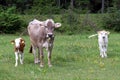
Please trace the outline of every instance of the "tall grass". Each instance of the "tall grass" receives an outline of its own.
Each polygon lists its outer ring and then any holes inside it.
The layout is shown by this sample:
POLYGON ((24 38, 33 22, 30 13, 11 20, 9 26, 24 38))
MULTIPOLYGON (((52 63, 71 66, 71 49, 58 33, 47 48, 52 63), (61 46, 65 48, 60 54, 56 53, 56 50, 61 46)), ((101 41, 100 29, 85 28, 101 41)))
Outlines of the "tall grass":
POLYGON ((30 42, 28 36, 23 36, 24 40, 25 38, 26 44, 24 58, 24 63, 22 66, 19 62, 18 67, 14 67, 15 61, 13 45, 9 42, 12 40, 18 37, 17 35, 0 35, 0 80, 119 80, 120 70, 120 54, 119 56, 120 50, 120 39, 119 34, 115 33, 111 33, 109 39, 108 54, 108 58, 103 59, 99 57, 99 52, 97 40, 97 37, 95 37, 90 39, 86 38, 90 35, 86 34, 80 35, 70 35, 72 36, 64 35, 56 35, 54 45, 52 56, 52 61, 53 67, 49 68, 47 64, 47 54, 45 50, 45 59, 44 57, 45 67, 40 69, 39 64, 34 64, 33 61, 33 55, 29 53, 30 42))

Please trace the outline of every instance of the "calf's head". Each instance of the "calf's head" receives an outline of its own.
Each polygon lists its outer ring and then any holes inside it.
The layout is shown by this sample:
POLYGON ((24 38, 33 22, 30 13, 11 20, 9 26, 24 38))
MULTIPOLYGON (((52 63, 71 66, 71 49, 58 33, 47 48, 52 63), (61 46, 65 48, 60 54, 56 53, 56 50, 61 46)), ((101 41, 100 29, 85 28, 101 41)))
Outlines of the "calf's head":
POLYGON ((25 43, 24 39, 20 38, 18 38, 16 39, 11 41, 11 43, 15 45, 15 51, 19 50, 18 49, 23 51, 24 46, 25 48, 25 43))
POLYGON ((54 36, 54 28, 57 28, 61 26, 61 23, 53 23, 55 22, 51 19, 47 19, 45 22, 46 33, 46 37, 49 38, 53 38, 54 36))
POLYGON ((107 38, 110 33, 111 32, 107 31, 103 30, 104 31, 98 31, 98 36, 103 38, 103 39, 107 38))

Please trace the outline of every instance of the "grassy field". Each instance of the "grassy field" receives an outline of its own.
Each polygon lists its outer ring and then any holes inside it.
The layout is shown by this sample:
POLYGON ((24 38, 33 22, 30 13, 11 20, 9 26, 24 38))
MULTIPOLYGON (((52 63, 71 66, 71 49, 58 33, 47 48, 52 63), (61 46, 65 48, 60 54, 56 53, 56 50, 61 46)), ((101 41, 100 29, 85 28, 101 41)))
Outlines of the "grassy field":
POLYGON ((47 54, 45 50, 45 57, 44 59, 45 63, 45 67, 40 69, 39 64, 34 64, 33 61, 33 55, 29 53, 30 42, 28 36, 23 36, 24 40, 25 38, 26 44, 24 58, 24 65, 18 64, 18 67, 14 67, 15 61, 13 46, 10 42, 10 41, 19 36, 15 35, 0 35, 0 80, 119 80, 120 78, 120 34, 116 33, 111 33, 109 37, 108 56, 108 58, 105 58, 103 59, 99 57, 99 51, 97 41, 97 37, 95 37, 90 39, 86 38, 90 35, 89 34, 77 35, 70 35, 72 36, 64 35, 56 35, 53 51, 52 56, 52 61, 53 67, 49 68, 47 64, 47 54))

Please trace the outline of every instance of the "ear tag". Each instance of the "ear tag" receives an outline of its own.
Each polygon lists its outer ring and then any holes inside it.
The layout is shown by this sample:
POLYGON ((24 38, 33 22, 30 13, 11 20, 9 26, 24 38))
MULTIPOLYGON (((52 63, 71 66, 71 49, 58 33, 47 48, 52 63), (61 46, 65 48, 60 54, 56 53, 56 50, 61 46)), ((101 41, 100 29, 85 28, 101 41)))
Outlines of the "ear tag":
POLYGON ((47 39, 50 40, 50 38, 47 39))
POLYGON ((24 43, 24 41, 21 42, 24 43))
POLYGON ((14 44, 14 42, 11 42, 11 44, 14 44))

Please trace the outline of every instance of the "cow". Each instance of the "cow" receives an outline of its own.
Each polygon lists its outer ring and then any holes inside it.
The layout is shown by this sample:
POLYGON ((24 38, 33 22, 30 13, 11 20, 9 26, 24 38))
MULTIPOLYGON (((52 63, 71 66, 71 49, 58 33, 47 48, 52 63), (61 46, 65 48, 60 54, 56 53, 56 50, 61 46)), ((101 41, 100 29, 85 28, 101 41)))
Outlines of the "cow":
POLYGON ((98 41, 100 53, 100 55, 102 58, 107 57, 107 53, 108 41, 108 35, 111 33, 109 31, 101 30, 103 31, 98 31, 98 41))
POLYGON ((34 57, 34 63, 36 63, 40 62, 40 67, 44 67, 44 62, 43 60, 44 56, 43 52, 43 48, 47 48, 46 49, 48 53, 48 66, 50 67, 52 66, 51 61, 51 56, 53 47, 54 37, 54 28, 56 28, 61 27, 61 23, 54 23, 53 19, 48 19, 44 21, 40 21, 36 19, 34 19, 34 20, 30 22, 27 28, 28 29, 28 33, 30 38, 31 45, 30 52, 33 53, 34 57), (36 51, 38 48, 38 58, 37 60, 36 51))
POLYGON ((96 36, 98 36, 98 43, 100 52, 100 56, 103 58, 107 57, 107 53, 108 41, 108 35, 111 33, 109 31, 101 30, 102 31, 98 31, 97 34, 92 35, 87 38, 90 38, 96 36))
POLYGON ((11 44, 14 44, 15 55, 15 59, 16 63, 15 61, 15 67, 17 67, 18 63, 18 56, 20 56, 20 63, 23 64, 24 55, 23 51, 24 53, 25 41, 23 38, 17 38, 13 40, 12 39, 11 44))

